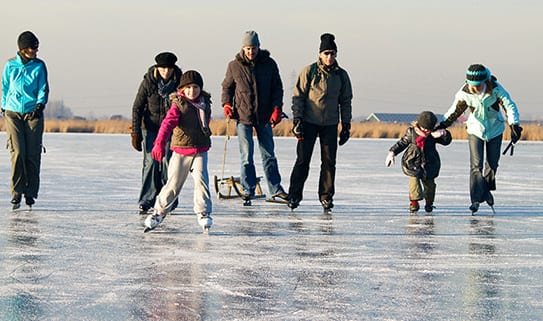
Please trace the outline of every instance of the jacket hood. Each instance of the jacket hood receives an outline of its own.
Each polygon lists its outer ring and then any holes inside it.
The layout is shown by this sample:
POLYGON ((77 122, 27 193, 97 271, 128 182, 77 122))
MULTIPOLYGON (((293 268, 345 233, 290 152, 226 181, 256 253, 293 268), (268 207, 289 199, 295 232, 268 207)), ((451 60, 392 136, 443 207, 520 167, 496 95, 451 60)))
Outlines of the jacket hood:
MULTIPOLYGON (((255 59, 255 62, 258 63, 265 61, 270 58, 271 55, 269 51, 264 49, 259 49, 259 51, 255 59)), ((246 58, 244 54, 242 49, 235 57, 236 61, 243 65, 247 65, 251 64, 251 61, 246 58)))

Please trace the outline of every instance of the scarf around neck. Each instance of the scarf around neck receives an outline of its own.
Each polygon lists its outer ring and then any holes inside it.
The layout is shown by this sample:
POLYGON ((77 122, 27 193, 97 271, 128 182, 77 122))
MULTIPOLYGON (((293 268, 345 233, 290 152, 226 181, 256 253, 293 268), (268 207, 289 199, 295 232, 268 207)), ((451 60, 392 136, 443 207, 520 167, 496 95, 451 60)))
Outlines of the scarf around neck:
POLYGON ((424 149, 425 143, 427 138, 430 134, 430 132, 427 132, 423 130, 418 126, 415 126, 414 128, 417 135, 418 135, 415 140, 417 147, 424 149))

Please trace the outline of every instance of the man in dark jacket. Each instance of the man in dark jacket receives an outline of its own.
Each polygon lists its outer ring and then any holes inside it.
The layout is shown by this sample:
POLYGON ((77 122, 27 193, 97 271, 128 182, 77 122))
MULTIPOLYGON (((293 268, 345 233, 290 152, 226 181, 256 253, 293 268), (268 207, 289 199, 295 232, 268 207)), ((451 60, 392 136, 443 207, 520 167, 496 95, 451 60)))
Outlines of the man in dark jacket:
POLYGON ((254 196, 256 187, 256 172, 253 157, 254 149, 253 128, 256 132, 261 154, 263 167, 267 182, 269 191, 273 198, 279 198, 285 200, 287 196, 281 185, 281 179, 275 154, 272 128, 281 121, 283 90, 282 83, 276 62, 270 56, 269 51, 260 49, 260 44, 257 33, 253 31, 246 31, 242 37, 242 49, 228 65, 225 77, 222 83, 222 103, 225 117, 238 120, 236 125, 241 157, 241 173, 240 180, 243 190, 244 205, 250 205, 250 199, 254 196))
POLYGON ((169 95, 174 92, 179 84, 182 73, 181 69, 175 65, 177 58, 172 52, 162 52, 155 57, 156 64, 149 68, 140 86, 132 108, 132 130, 131 135, 133 148, 144 153, 142 176, 142 185, 139 200, 140 214, 145 214, 155 202, 156 197, 167 180, 167 167, 171 152, 167 153, 165 159, 162 163, 153 160, 151 152, 161 124, 171 104, 169 95))
POLYGON ((292 209, 296 209, 303 198, 304 185, 308 177, 312 155, 317 138, 319 138, 321 153, 321 162, 318 191, 318 197, 325 211, 330 211, 333 207, 333 197, 335 193, 335 181, 338 127, 339 121, 343 125, 340 134, 339 146, 344 145, 350 137, 350 125, 352 117, 352 89, 350 79, 346 70, 340 67, 336 59, 337 49, 334 35, 326 33, 321 36, 318 60, 304 68, 298 77, 294 90, 292 101, 292 108, 294 121, 293 132, 298 139, 296 152, 297 156, 290 178, 289 197, 288 206, 292 209))

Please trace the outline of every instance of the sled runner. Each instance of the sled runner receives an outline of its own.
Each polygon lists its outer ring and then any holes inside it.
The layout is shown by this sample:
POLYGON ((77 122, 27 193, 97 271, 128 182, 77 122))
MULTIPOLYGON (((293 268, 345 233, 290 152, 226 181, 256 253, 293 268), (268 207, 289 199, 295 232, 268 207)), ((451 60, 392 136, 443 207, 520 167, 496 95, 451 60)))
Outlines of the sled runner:
MULTIPOLYGON (((240 177, 236 177, 232 176, 225 178, 220 178, 214 175, 214 183, 216 194, 219 199, 225 199, 240 198, 244 195, 242 194, 243 189, 240 182, 240 177), (233 189, 234 193, 231 193, 233 189)), ((263 194, 262 189, 260 184, 262 177, 257 177, 256 183, 255 196, 252 198, 264 198, 266 194, 263 194)))

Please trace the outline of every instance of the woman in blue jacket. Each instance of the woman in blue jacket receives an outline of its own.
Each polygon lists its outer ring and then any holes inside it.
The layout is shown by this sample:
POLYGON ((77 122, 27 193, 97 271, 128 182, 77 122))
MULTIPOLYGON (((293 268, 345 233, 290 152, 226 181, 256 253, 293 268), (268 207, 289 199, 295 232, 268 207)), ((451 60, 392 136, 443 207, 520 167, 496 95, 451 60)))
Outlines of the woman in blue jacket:
POLYGON ((466 74, 466 82, 456 94, 453 104, 445 114, 444 119, 438 127, 445 128, 449 126, 461 115, 466 111, 470 111, 466 123, 470 155, 470 193, 471 201, 470 210, 474 213, 478 211, 480 203, 486 202, 489 206, 493 207, 495 201, 491 192, 496 189, 495 177, 498 166, 503 133, 505 129, 505 122, 507 122, 511 130, 511 142, 516 143, 520 138, 522 129, 519 125, 519 115, 516 104, 510 97, 509 93, 498 83, 496 79, 484 65, 474 64, 468 67, 466 74), (501 111, 501 107, 505 111, 505 118, 501 111))
POLYGON ((39 42, 36 36, 30 30, 19 34, 18 41, 19 50, 14 58, 9 59, 5 66, 2 76, 2 110, 4 114, 6 127, 8 148, 11 154, 11 188, 13 209, 19 208, 22 196, 24 195, 26 204, 31 207, 38 196, 40 177, 40 171, 42 144, 42 139, 44 128, 43 112, 48 101, 49 89, 46 65, 42 60, 37 58, 39 42))

